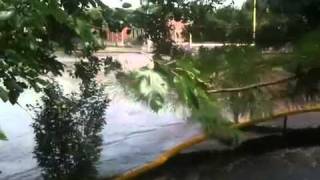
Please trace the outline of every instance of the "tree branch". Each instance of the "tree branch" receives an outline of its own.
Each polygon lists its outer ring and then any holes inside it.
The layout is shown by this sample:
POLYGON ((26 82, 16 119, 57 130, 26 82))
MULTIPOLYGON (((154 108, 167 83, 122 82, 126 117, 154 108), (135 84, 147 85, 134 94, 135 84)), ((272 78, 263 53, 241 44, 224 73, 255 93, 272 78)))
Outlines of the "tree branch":
POLYGON ((286 78, 269 82, 264 82, 250 85, 242 87, 236 88, 219 89, 217 90, 208 90, 207 92, 211 94, 218 93, 236 92, 246 91, 249 90, 253 89, 258 88, 269 86, 284 83, 293 80, 297 78, 297 76, 292 76, 287 78, 286 78))

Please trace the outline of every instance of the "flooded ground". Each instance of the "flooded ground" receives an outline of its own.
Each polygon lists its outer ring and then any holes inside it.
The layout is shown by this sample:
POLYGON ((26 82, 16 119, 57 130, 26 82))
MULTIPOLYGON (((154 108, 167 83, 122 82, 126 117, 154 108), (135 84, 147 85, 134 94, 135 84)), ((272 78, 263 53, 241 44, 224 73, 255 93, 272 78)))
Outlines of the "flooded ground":
MULTIPOLYGON (((185 121, 183 117, 169 111, 165 111, 158 114, 151 111, 146 106, 127 97, 120 87, 119 88, 113 76, 105 77, 102 75, 98 77, 98 81, 107 84, 107 90, 111 99, 110 106, 106 110, 106 120, 107 124, 104 128, 102 134, 103 138, 103 142, 101 154, 97 167, 100 176, 112 176, 126 171, 154 159, 160 153, 172 147, 177 143, 189 138, 194 135, 200 132, 199 126, 191 124, 185 121)), ((41 177, 41 172, 33 153, 35 144, 33 130, 31 126, 32 121, 32 113, 27 110, 26 104, 33 104, 42 96, 31 91, 26 91, 19 100, 21 107, 17 105, 13 106, 8 103, 0 103, 0 129, 5 132, 9 140, 0 142, 0 178, 5 180, 10 179, 37 179, 41 177)), ((99 53, 98 56, 103 57, 107 55, 112 55, 124 64, 124 68, 128 70, 137 68, 147 65, 150 61, 150 55, 137 53, 113 53, 109 54, 99 53)), ((72 79, 65 73, 63 77, 58 77, 57 81, 63 84, 64 90, 68 93, 77 89, 79 81, 72 79)), ((59 57, 65 64, 70 65, 75 59, 65 56, 59 57)))
MULTIPOLYGON (((201 132, 200 126, 185 120, 184 113, 174 113, 166 109, 158 114, 153 112, 143 104, 135 101, 127 96, 117 83, 112 74, 107 77, 99 74, 98 81, 105 84, 111 102, 106 110, 106 124, 102 132, 103 142, 100 158, 96 165, 100 177, 109 177, 119 174, 153 160, 160 154, 165 151, 201 132)), ((288 149, 284 146, 280 149, 267 153, 251 156, 253 152, 248 152, 243 158, 231 156, 227 153, 211 153, 212 148, 224 150, 229 149, 214 141, 208 141, 186 151, 164 167, 142 178, 149 179, 241 179, 259 177, 263 179, 294 179, 295 175, 312 179, 316 176, 320 176, 320 170, 318 166, 318 158, 320 151, 318 147, 296 147, 288 149), (273 172, 283 172, 282 176, 272 176, 273 172), (290 166, 286 162, 293 156, 290 166), (311 176, 304 175, 312 171, 311 176)), ((26 91, 19 100, 19 105, 12 106, 8 103, 0 103, 0 128, 7 134, 9 141, 0 141, 0 180, 17 180, 24 179, 28 180, 41 179, 41 170, 33 153, 35 144, 32 123, 32 112, 27 110, 26 104, 33 104, 42 96, 31 91, 26 91)), ((125 70, 132 70, 150 64, 151 54, 132 53, 98 53, 99 57, 111 55, 120 61, 124 66, 125 70)), ((289 117, 288 128, 297 129, 308 127, 317 127, 320 123, 318 119, 320 113, 310 113, 289 117)), ((282 120, 270 124, 265 124, 248 134, 248 139, 256 139, 264 136, 281 132, 282 120)), ((79 81, 71 78, 65 72, 64 76, 56 78, 63 86, 67 93, 77 90, 79 81)), ((66 56, 59 56, 60 60, 70 67, 76 59, 66 56)), ((257 141, 266 144, 273 141, 257 141)), ((250 146, 254 151, 255 147, 250 146)))

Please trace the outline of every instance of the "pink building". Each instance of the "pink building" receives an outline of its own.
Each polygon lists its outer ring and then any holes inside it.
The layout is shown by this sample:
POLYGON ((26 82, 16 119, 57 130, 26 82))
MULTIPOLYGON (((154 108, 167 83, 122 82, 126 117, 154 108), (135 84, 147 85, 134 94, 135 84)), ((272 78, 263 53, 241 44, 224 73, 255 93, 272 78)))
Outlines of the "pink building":
POLYGON ((129 27, 125 27, 121 32, 112 32, 108 30, 106 32, 106 37, 107 42, 111 42, 117 44, 124 44, 125 41, 129 39, 131 29, 129 27))
POLYGON ((110 43, 113 43, 117 45, 124 45, 130 41, 134 40, 135 39, 143 34, 143 31, 140 29, 138 29, 130 27, 124 27, 121 32, 114 32, 107 30, 106 31, 106 41, 110 43))
POLYGON ((169 20, 168 25, 170 29, 171 37, 172 40, 178 44, 180 44, 187 41, 189 37, 185 37, 185 35, 184 33, 188 25, 188 24, 183 22, 182 20, 178 21, 173 20, 169 20))
MULTIPOLYGON (((143 35, 143 31, 144 30, 135 28, 129 27, 124 27, 121 32, 114 32, 107 30, 106 31, 106 41, 111 44, 123 46, 124 45, 129 44, 139 36, 143 35)), ((170 30, 170 37, 175 43, 180 45, 184 43, 189 41, 190 37, 186 37, 185 35, 185 31, 187 27, 189 24, 182 21, 169 20, 168 22, 168 26, 170 30)))

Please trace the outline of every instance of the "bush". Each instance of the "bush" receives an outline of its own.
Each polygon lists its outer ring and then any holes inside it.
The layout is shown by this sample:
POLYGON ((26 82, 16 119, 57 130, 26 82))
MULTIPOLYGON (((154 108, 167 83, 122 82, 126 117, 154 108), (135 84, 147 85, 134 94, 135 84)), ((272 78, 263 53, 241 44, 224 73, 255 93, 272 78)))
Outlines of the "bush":
POLYGON ((93 82, 85 88, 82 85, 80 94, 74 93, 70 95, 64 96, 61 88, 55 83, 50 84, 45 90, 45 94, 42 98, 42 106, 33 107, 36 113, 35 121, 33 125, 36 143, 34 153, 39 165, 42 169, 42 174, 45 179, 93 179, 96 175, 95 163, 99 158, 99 154, 101 150, 102 138, 100 133, 105 123, 104 113, 109 100, 104 95, 103 89, 93 82))
POLYGON ((41 105, 31 106, 31 108, 36 114, 33 125, 36 143, 34 153, 39 165, 42 169, 43 179, 76 180, 96 179, 97 171, 94 164, 99 160, 102 141, 101 132, 106 122, 104 116, 109 100, 105 95, 104 88, 96 83, 95 78, 100 68, 101 63, 94 58, 86 62, 81 62, 76 64, 76 76, 82 79, 79 93, 72 93, 68 95, 64 95, 62 88, 56 82, 50 83, 44 90, 44 95, 41 100, 41 105))

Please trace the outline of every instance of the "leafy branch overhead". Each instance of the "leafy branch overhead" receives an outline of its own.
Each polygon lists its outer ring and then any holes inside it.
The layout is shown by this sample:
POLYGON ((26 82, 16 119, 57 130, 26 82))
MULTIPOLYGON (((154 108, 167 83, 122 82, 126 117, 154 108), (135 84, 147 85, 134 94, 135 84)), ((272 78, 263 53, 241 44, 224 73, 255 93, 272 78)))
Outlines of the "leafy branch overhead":
MULTIPOLYGON (((62 49, 68 53, 73 53, 89 61, 81 61, 77 66, 76 76, 87 82, 101 69, 92 65, 100 60, 92 56, 93 52, 103 46, 99 38, 106 26, 112 31, 121 31, 124 26, 133 25, 144 30, 145 36, 153 41, 155 50, 154 68, 127 73, 118 72, 118 77, 124 85, 138 100, 142 100, 157 112, 169 102, 182 104, 188 108, 191 118, 200 121, 207 133, 223 140, 236 137, 238 133, 230 130, 230 124, 238 122, 243 118, 248 117, 253 119, 264 117, 272 113, 279 101, 292 103, 317 99, 319 94, 320 72, 320 60, 319 3, 315 0, 300 1, 296 0, 292 2, 295 6, 289 6, 287 0, 275 1, 277 0, 264 1, 257 6, 259 23, 257 23, 256 46, 251 46, 252 41, 251 18, 252 1, 247 1, 241 9, 236 9, 231 6, 216 8, 224 1, 220 0, 151 0, 141 1, 142 7, 136 10, 124 9, 111 9, 103 4, 100 0, 60 0, 0 0, 0 97, 4 102, 9 101, 13 104, 17 102, 19 95, 28 87, 40 92, 47 83, 45 77, 49 75, 60 76, 65 66, 53 55, 57 49, 62 49), (167 22, 172 19, 190 24, 185 33, 193 33, 196 40, 207 40, 242 44, 237 46, 230 45, 212 49, 200 48, 199 52, 193 54, 177 47, 171 38, 170 29, 167 22), (164 54, 170 56, 172 61, 168 62, 162 58, 164 54)), ((107 57, 105 71, 122 68, 121 66, 107 57)), ((129 8, 130 4, 124 4, 124 8, 129 8)))
POLYGON ((187 106, 191 113, 191 118, 200 121, 209 134, 222 134, 216 132, 227 132, 225 128, 229 123, 238 122, 243 118, 259 118, 267 116, 273 112, 279 102, 300 103, 311 100, 316 100, 319 94, 320 73, 319 52, 320 43, 319 20, 319 4, 313 0, 293 2, 294 6, 290 6, 286 0, 276 1, 261 1, 257 6, 258 16, 256 46, 252 47, 252 1, 247 1, 241 9, 237 9, 232 6, 228 6, 221 8, 216 8, 220 1, 173 1, 151 0, 145 2, 142 8, 134 12, 135 17, 146 17, 135 21, 137 26, 144 28, 147 37, 151 39, 154 43, 156 58, 154 59, 155 69, 146 71, 130 73, 130 75, 121 75, 122 79, 130 79, 124 84, 131 86, 137 97, 145 97, 146 89, 153 89, 150 94, 157 94, 163 97, 157 97, 159 106, 155 106, 148 103, 152 108, 158 111, 168 100, 178 102, 187 106), (200 48, 199 52, 193 55, 183 50, 179 53, 179 49, 171 39, 168 24, 169 19, 190 23, 185 33, 191 33, 196 40, 205 40, 231 43, 243 43, 239 46, 228 45, 213 49, 200 48), (170 55, 172 59, 168 62, 161 58, 163 54, 170 55), (161 78, 158 82, 148 81, 152 76, 161 78), (160 88, 159 84, 166 84, 160 88), (282 53, 283 48, 287 53, 282 53), (144 84, 142 89, 139 84, 144 84), (224 130, 219 131, 219 127, 224 130), (267 52, 271 49, 271 53, 267 52))
POLYGON ((229 128, 232 123, 237 122, 248 117, 254 119, 262 118, 272 114, 278 103, 281 102, 302 103, 301 99, 309 100, 315 100, 319 93, 320 72, 319 70, 320 66, 318 57, 319 47, 316 43, 319 31, 317 30, 308 34, 295 44, 298 49, 292 53, 284 54, 271 54, 265 53, 257 47, 247 46, 225 46, 213 49, 208 49, 202 48, 197 55, 192 55, 186 54, 179 57, 175 57, 170 62, 160 59, 154 59, 154 69, 143 70, 120 76, 128 81, 124 82, 125 86, 130 86, 136 97, 143 97, 142 100, 149 102, 149 106, 157 111, 167 103, 174 101, 186 105, 189 109, 191 114, 190 118, 196 120, 201 123, 208 134, 225 140, 239 135, 229 128), (156 103, 148 100, 150 99, 157 100, 156 103), (302 48, 306 46, 311 46, 314 48, 302 48), (153 96, 155 93, 157 97, 153 96))
MULTIPOLYGON (((61 75, 65 67, 55 54, 59 51, 74 55, 83 60, 86 59, 91 62, 96 58, 92 56, 93 52, 104 46, 102 39, 107 19, 103 16, 103 12, 107 11, 108 7, 99 0, 62 0, 58 1, 54 0, 0 0, 0 100, 4 102, 8 101, 12 104, 16 104, 21 93, 26 89, 32 89, 38 93, 51 83, 47 80, 52 77, 61 75)), ((85 81, 93 77, 90 73, 93 69, 87 69, 94 66, 87 67, 79 66, 77 67, 89 70, 77 75, 85 81)), ((5 139, 4 135, 1 131, 0 139, 5 139)))
POLYGON ((99 21, 91 15, 95 10, 90 7, 96 7, 102 3, 98 0, 93 0, 89 1, 85 0, 69 1, 64 0, 60 1, 48 0, 38 1, 40 0, 0 0, 0 27, 1 31, 0 36, 0 94, 1 100, 5 101, 9 100, 12 104, 16 103, 19 96, 26 88, 32 88, 38 92, 47 82, 42 78, 49 74, 56 75, 60 75, 64 68, 62 63, 58 61, 54 53, 58 48, 62 48, 68 53, 72 53, 76 51, 82 51, 82 56, 89 56, 95 50, 102 46, 98 40, 98 36, 92 33, 92 26, 102 26, 104 21, 99 21))

